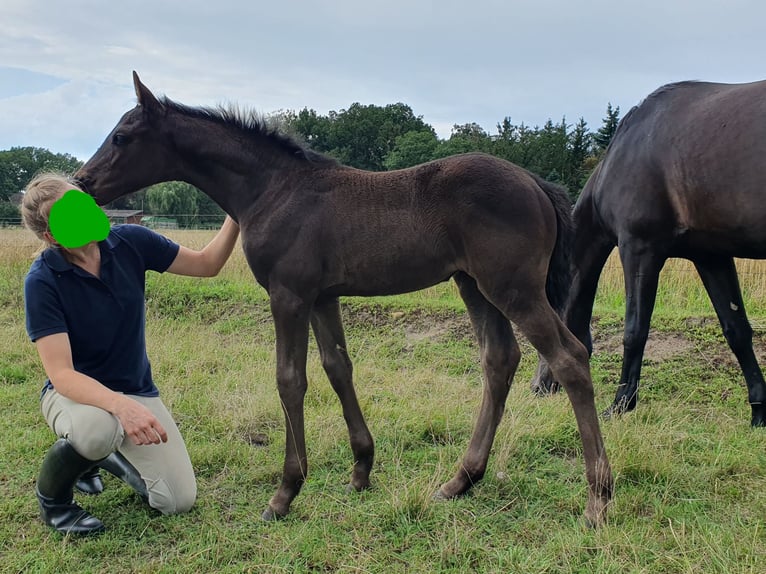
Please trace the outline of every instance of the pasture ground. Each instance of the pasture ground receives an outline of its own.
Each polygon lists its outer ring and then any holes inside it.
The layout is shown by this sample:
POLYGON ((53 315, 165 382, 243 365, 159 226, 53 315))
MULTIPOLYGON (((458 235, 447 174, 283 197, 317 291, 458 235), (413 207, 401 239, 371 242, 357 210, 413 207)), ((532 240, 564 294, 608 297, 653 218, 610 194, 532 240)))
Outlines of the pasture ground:
MULTIPOLYGON (((44 375, 24 329, 22 283, 37 243, 23 230, 0 231, 0 572, 69 573, 290 572, 719 573, 766 572, 766 430, 751 430, 744 381, 696 277, 683 262, 664 270, 644 366, 639 410, 601 425, 617 483, 608 525, 594 532, 583 525, 586 490, 580 442, 566 395, 534 398, 527 387, 537 359, 528 344, 497 436, 485 480, 463 499, 437 503, 429 498, 440 483, 451 476, 467 444, 480 399, 481 381, 476 345, 454 286, 447 284, 419 293, 384 299, 346 299, 344 312, 358 395, 378 447, 371 491, 345 494, 352 461, 339 404, 323 374, 313 342, 310 348, 306 419, 310 475, 288 518, 265 524, 258 518, 279 482, 284 445, 283 420, 274 382, 273 332, 265 293, 252 281, 239 249, 218 278, 202 280, 150 274, 147 290, 148 348, 157 382, 186 439, 198 478, 199 498, 190 514, 165 518, 146 508, 127 486, 107 475, 104 495, 77 500, 107 524, 107 533, 90 539, 63 538, 38 521, 34 484, 40 461, 54 439, 39 413, 38 398, 44 375)), ((623 301, 619 264, 612 260, 602 279, 595 315, 592 369, 599 410, 610 404, 620 369, 623 301)), ((762 363, 766 352, 766 296, 760 263, 741 262, 742 281, 762 363)), ((170 236, 189 246, 203 245, 212 232, 176 232, 170 236)))

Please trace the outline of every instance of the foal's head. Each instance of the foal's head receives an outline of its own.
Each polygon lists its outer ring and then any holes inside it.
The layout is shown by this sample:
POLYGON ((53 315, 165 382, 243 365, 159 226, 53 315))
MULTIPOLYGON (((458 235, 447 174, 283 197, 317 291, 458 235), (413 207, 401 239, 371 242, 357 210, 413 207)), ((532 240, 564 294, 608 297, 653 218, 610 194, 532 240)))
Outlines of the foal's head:
POLYGON ((83 190, 93 195, 99 204, 105 204, 119 197, 159 182, 174 179, 174 172, 178 159, 170 142, 170 135, 163 127, 163 122, 168 112, 167 106, 160 102, 140 80, 137 74, 133 71, 133 79, 138 102, 137 106, 124 115, 96 152, 74 176, 83 190))

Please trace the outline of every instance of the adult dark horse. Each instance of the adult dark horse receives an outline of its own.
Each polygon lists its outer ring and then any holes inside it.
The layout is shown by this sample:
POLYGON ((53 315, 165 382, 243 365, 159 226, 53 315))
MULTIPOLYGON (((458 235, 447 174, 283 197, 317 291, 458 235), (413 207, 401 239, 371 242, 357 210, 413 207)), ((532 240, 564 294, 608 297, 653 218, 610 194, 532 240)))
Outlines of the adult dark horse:
MULTIPOLYGON (((766 386, 752 349, 752 331, 745 312, 733 258, 766 258, 766 81, 736 85, 696 82, 682 82, 661 87, 628 113, 620 123, 604 157, 588 181, 573 210, 576 233, 573 258, 574 276, 564 314, 566 324, 588 349, 592 349, 589 329, 596 288, 604 263, 615 245, 619 248, 625 278, 626 304, 623 365, 616 397, 606 415, 625 412, 636 407, 642 358, 656 295, 660 271, 668 257, 686 258, 693 262, 710 297, 728 343, 741 366, 747 384, 753 426, 766 426, 766 386)), ((532 387, 543 392, 555 388, 554 379, 543 364, 532 387)))
POLYGON ((341 403, 355 461, 350 486, 358 490, 368 487, 375 448, 355 394, 338 299, 342 295, 385 295, 421 289, 453 277, 465 302, 479 340, 486 383, 476 427, 459 471, 434 496, 447 499, 463 494, 482 477, 520 353, 508 319, 513 320, 546 359, 569 394, 583 443, 589 494, 585 515, 590 523, 601 524, 611 497, 612 477, 599 428, 586 349, 562 324, 546 298, 546 287, 553 301, 562 300, 569 268, 563 249, 568 239, 569 205, 563 192, 514 165, 481 153, 454 157, 395 172, 371 173, 343 166, 265 127, 260 120, 225 110, 194 109, 155 96, 133 75, 139 105, 125 114, 96 153, 75 176, 85 189, 102 204, 157 182, 182 179, 203 190, 240 224, 243 247, 252 273, 269 295, 276 333, 277 383, 286 421, 286 450, 282 482, 262 516, 266 520, 284 516, 307 476, 304 428, 304 397, 307 386, 306 367, 309 324, 313 329, 324 369, 341 403))

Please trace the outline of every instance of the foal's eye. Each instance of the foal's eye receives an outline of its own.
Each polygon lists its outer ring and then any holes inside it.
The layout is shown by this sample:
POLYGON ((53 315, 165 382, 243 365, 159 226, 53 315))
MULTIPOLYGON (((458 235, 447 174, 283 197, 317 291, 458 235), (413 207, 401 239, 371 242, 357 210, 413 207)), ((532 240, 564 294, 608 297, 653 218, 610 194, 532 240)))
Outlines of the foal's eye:
POLYGON ((123 145, 127 143, 128 143, 129 139, 126 135, 119 133, 118 133, 113 136, 112 141, 113 145, 123 145))

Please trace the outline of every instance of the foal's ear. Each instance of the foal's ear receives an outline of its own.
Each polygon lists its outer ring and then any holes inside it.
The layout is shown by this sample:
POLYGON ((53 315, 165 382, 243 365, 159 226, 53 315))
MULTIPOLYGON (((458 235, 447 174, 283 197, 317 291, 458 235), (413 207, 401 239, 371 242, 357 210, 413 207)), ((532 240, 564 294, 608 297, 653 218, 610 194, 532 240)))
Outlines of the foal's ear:
POLYGON ((134 86, 138 102, 139 106, 140 105, 149 111, 159 111, 162 107, 162 105, 145 85, 140 80, 137 73, 133 70, 133 76, 134 86))

